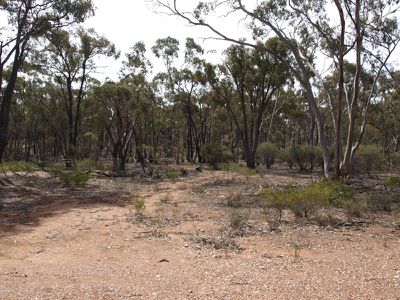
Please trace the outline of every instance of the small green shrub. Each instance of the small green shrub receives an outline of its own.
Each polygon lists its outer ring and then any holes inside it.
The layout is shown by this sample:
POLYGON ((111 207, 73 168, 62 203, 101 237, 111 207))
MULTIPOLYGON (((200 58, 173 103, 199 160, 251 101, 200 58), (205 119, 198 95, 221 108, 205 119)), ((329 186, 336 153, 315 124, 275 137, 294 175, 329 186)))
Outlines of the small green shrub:
POLYGON ((360 145, 353 158, 352 163, 352 171, 356 173, 364 173, 369 174, 373 171, 381 170, 382 164, 382 157, 380 149, 377 145, 360 145))
POLYGON ((232 160, 233 160, 233 155, 229 149, 223 145, 219 143, 209 143, 211 144, 206 144, 201 151, 201 154, 205 162, 209 163, 210 164, 215 168, 213 169, 218 169, 219 164, 224 163, 226 163, 232 160))
POLYGON ((280 150, 279 149, 278 156, 281 162, 285 163, 290 167, 288 168, 292 169, 295 162, 294 157, 293 159, 292 153, 289 148, 285 148, 280 150))
POLYGON ((229 163, 222 166, 221 169, 225 171, 237 173, 242 175, 249 176, 257 175, 257 171, 256 169, 252 169, 245 166, 240 165, 235 163, 229 163))
POLYGON ((304 217, 308 217, 310 213, 324 206, 337 206, 345 202, 353 199, 355 194, 352 189, 339 182, 318 182, 306 186, 293 188, 287 188, 281 191, 277 191, 269 189, 263 190, 260 195, 262 200, 262 204, 264 208, 273 208, 278 210, 281 219, 283 210, 288 209, 292 210, 297 216, 304 217))
POLYGON ((89 181, 90 177, 87 173, 82 173, 74 171, 72 172, 66 172, 59 175, 59 179, 63 182, 67 184, 84 185, 89 181))
POLYGON ((325 183, 313 183, 313 184, 298 188, 290 194, 290 199, 289 205, 292 211, 298 216, 303 217, 308 217, 310 213, 318 209, 323 206, 328 206, 330 203, 330 201, 334 194, 330 186, 325 183))
POLYGON ((167 173, 167 178, 172 179, 176 179, 180 178, 181 174, 181 172, 179 171, 171 171, 167 173))
POLYGON ((282 219, 282 215, 284 210, 290 208, 290 203, 289 201, 291 192, 293 192, 289 189, 287 189, 283 191, 281 191, 270 189, 264 189, 260 194, 262 201, 261 203, 264 210, 265 211, 272 208, 272 209, 276 209, 279 215, 279 221, 283 220, 282 219))
POLYGON ((394 188, 399 187, 400 187, 400 177, 396 176, 389 176, 385 178, 384 182, 386 186, 394 188))
POLYGON ((309 169, 312 170, 317 160, 318 154, 316 148, 308 145, 296 145, 290 148, 289 153, 290 157, 298 166, 301 171, 309 169))
POLYGON ((142 199, 135 199, 133 203, 133 206, 137 214, 143 214, 143 213, 145 209, 145 201, 142 199))
POLYGON ((275 161, 277 154, 277 149, 275 145, 270 143, 264 143, 257 146, 257 160, 261 162, 262 164, 266 165, 267 169, 270 169, 271 167, 275 162, 275 161))
POLYGON ((76 161, 76 169, 81 172, 97 170, 105 170, 105 168, 102 162, 91 159, 87 158, 89 159, 79 160, 81 161, 76 161))
POLYGON ((32 163, 26 162, 20 161, 22 162, 4 162, 3 165, 4 170, 14 172, 30 172, 37 171, 38 169, 38 167, 32 163))

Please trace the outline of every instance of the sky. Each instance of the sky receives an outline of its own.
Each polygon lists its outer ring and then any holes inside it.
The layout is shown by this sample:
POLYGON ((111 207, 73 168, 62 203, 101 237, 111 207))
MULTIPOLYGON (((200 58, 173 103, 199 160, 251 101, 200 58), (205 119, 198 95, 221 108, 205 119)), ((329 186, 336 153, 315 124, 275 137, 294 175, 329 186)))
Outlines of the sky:
MULTIPOLYGON (((184 45, 185 37, 193 37, 207 51, 216 50, 216 53, 209 52, 207 59, 214 63, 219 62, 221 58, 220 53, 230 45, 226 42, 206 38, 213 35, 206 29, 188 25, 185 21, 179 18, 155 12, 155 9, 148 0, 93 0, 97 9, 94 17, 92 17, 85 22, 85 27, 94 28, 99 34, 108 38, 121 52, 121 58, 123 59, 125 55, 134 44, 139 41, 144 41, 148 50, 152 47, 157 39, 169 36, 176 38, 184 45)), ((99 60, 99 66, 97 77, 101 79, 108 77, 112 79, 116 79, 121 65, 121 60, 116 62, 108 60, 99 60)), ((212 20, 218 27, 224 29, 224 32, 236 37, 245 35, 245 22, 239 22, 236 20, 229 23, 221 18, 212 20)), ((182 3, 188 10, 195 6, 198 0, 181 0, 177 3, 182 3)), ((158 71, 159 64, 152 58, 154 66, 154 71, 158 71)))

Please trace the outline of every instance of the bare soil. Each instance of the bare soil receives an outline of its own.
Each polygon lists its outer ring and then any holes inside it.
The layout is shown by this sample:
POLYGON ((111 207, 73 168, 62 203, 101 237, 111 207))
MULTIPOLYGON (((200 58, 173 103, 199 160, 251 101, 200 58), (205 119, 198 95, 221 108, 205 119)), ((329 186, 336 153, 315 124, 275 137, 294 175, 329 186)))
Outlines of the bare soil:
POLYGON ((0 198, 4 204, 0 211, 0 299, 400 299, 400 218, 398 213, 379 213, 359 219, 347 219, 338 225, 321 227, 314 220, 297 220, 287 212, 282 223, 276 223, 272 215, 266 215, 255 202, 257 192, 263 187, 306 184, 316 179, 307 174, 278 170, 262 175, 247 176, 228 172, 206 170, 202 172, 189 171, 189 176, 175 180, 95 177, 84 187, 66 186, 42 172, 23 177, 13 176, 10 183, 0 185, 0 198), (142 212, 136 212, 134 202, 143 199, 146 207, 142 212), (231 200, 238 198, 241 202, 232 204, 231 200))

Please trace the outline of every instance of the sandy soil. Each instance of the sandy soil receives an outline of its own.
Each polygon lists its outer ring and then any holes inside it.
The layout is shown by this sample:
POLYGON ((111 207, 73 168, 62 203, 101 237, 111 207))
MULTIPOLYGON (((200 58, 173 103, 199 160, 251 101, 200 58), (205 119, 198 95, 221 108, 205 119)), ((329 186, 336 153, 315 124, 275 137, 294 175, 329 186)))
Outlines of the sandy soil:
POLYGON ((14 185, 1 186, 0 196, 5 204, 0 215, 0 299, 400 299, 400 218, 392 214, 379 216, 376 220, 356 225, 333 227, 321 227, 311 222, 299 223, 288 219, 276 228, 251 201, 260 188, 273 185, 304 184, 311 181, 308 175, 279 173, 248 177, 232 173, 205 171, 182 179, 161 181, 100 178, 94 179, 84 188, 66 187, 54 180, 45 177, 13 178, 14 185), (239 233, 230 227, 230 219, 238 213, 246 216, 246 225, 239 233), (227 207, 227 199, 238 192, 246 202, 238 208, 227 207), (132 204, 137 198, 146 201, 143 216, 137 214, 132 204))

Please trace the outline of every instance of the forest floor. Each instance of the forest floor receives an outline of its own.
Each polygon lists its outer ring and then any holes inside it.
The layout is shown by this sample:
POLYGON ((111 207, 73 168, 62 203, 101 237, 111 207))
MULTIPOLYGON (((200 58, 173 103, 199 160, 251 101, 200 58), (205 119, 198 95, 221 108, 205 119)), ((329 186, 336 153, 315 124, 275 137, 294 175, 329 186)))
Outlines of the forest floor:
MULTIPOLYGON (((400 299, 400 216, 399 212, 366 214, 357 219, 351 218, 332 225, 322 226, 313 219, 296 219, 287 212, 280 224, 253 203, 261 187, 308 184, 313 180, 310 175, 282 169, 276 169, 264 175, 247 175, 230 172, 206 170, 199 172, 190 170, 188 176, 177 179, 154 180, 146 179, 95 177, 84 187, 67 186, 43 172, 9 178, 12 184, 0 185, 0 198, 4 202, 0 212, 0 299, 400 299), (144 200, 145 207, 142 211, 134 202, 144 200)), ((370 182, 362 181, 364 185, 378 185, 378 176, 370 182)))

